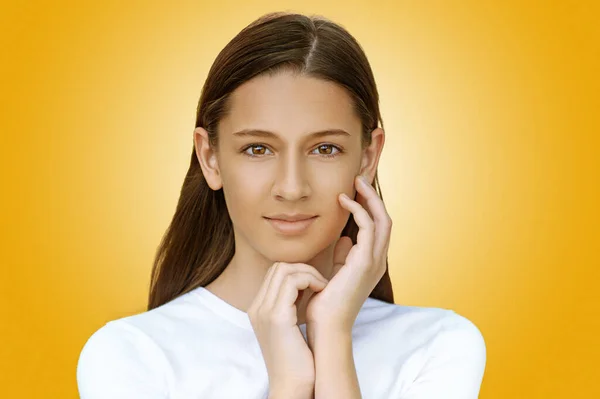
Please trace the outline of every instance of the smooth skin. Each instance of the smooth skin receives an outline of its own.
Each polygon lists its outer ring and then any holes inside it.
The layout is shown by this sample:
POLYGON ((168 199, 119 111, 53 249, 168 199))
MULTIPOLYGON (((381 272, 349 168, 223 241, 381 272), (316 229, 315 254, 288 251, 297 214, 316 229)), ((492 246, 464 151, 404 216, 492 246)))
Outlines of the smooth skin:
POLYGON ((350 332, 360 309, 367 298, 385 273, 387 256, 392 226, 392 221, 381 199, 363 175, 356 178, 358 193, 356 202, 343 193, 339 195, 340 205, 351 212, 359 228, 357 239, 357 244, 353 246, 350 237, 341 237, 337 242, 334 251, 333 270, 327 287, 309 301, 307 308, 307 323, 325 328, 332 329, 342 332, 350 332))
POLYGON ((340 204, 351 212, 359 228, 356 245, 353 246, 349 237, 342 237, 337 241, 334 253, 334 262, 333 273, 326 287, 312 298, 307 307, 307 335, 309 346, 314 354, 316 377, 314 391, 315 399, 337 397, 350 399, 362 398, 353 357, 352 340, 352 327, 362 305, 385 273, 392 226, 392 220, 381 199, 365 177, 361 176, 355 180, 358 190, 355 202, 344 194, 340 194, 340 204))
POLYGON ((314 292, 318 292, 326 287, 327 281, 313 266, 299 263, 291 264, 277 261, 269 270, 262 286, 254 301, 248 310, 248 314, 259 343, 268 372, 271 398, 281 395, 296 395, 300 398, 310 398, 314 389, 315 371, 313 355, 297 325, 297 312, 296 301, 300 291, 309 288, 314 292))
POLYGON ((333 277, 328 281, 312 266, 300 263, 292 264, 277 262, 270 268, 258 294, 248 312, 263 352, 269 373, 275 383, 270 386, 272 398, 285 397, 311 398, 328 397, 360 398, 360 390, 352 357, 351 336, 352 327, 361 307, 385 272, 392 225, 392 220, 379 196, 362 175, 356 178, 357 190, 357 202, 342 193, 339 197, 340 205, 352 212, 359 228, 357 244, 353 246, 349 237, 341 237, 337 242, 334 253, 333 277), (310 349, 306 347, 305 341, 296 325, 296 301, 299 291, 309 287, 316 292, 310 299, 307 306, 307 332, 310 349), (316 373, 318 369, 323 370, 316 385, 316 373), (315 354, 320 341, 319 357, 315 354), (323 360, 315 365, 315 358, 323 360))
MULTIPOLYGON (((275 76, 259 76, 243 84, 232 93, 230 113, 219 121, 219 146, 216 150, 209 145, 207 132, 200 126, 193 131, 196 154, 208 185, 214 190, 223 189, 234 230, 236 252, 224 271, 206 288, 236 308, 248 312, 267 363, 270 387, 281 388, 283 397, 312 397, 312 386, 326 372, 314 364, 318 353, 311 353, 297 326, 306 322, 310 341, 317 343, 320 332, 347 332, 360 308, 385 266, 385 255, 381 256, 381 240, 372 238, 373 245, 378 245, 376 255, 368 255, 369 235, 386 229, 375 228, 373 223, 383 221, 374 190, 359 186, 355 176, 364 175, 370 183, 374 179, 385 136, 381 127, 371 131, 372 143, 361 149, 361 123, 354 110, 351 99, 345 89, 333 83, 310 77, 282 73, 275 76), (264 218, 275 213, 306 213, 318 216, 303 235, 285 237, 278 234, 264 218), (351 250, 348 237, 337 242, 351 212, 360 228, 357 249, 351 250), (246 128, 273 131, 273 137, 234 135, 246 128), (342 129, 347 135, 314 136, 310 133, 327 129, 342 129), (365 218, 365 208, 369 199, 368 207, 377 218, 371 224, 365 218), (295 370, 293 377, 279 370, 295 370), (339 198, 342 193, 357 201, 339 198), (383 258, 383 267, 376 262, 383 258), (327 287, 322 285, 329 279, 327 287)), ((345 361, 337 366, 354 367, 345 361)), ((334 372, 337 365, 327 366, 334 372)))

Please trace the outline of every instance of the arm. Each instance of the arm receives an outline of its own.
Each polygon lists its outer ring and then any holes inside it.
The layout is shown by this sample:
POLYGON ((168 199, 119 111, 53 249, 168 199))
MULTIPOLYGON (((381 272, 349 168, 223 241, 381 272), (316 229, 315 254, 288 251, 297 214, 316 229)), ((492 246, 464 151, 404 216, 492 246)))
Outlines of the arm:
POLYGON ((268 399, 314 399, 313 390, 308 391, 288 389, 277 389, 273 390, 270 390, 268 394, 268 399))
POLYGON ((315 399, 332 398, 358 399, 362 398, 354 362, 352 348, 352 336, 350 331, 340 331, 325 327, 321 329, 309 324, 307 328, 308 343, 313 353, 315 361, 316 376, 315 381, 315 399))

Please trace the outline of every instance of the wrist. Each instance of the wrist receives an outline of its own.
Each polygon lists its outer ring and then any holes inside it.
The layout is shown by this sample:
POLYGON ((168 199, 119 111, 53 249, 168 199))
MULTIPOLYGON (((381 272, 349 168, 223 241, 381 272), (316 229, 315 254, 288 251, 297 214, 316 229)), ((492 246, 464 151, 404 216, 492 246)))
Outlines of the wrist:
POLYGON ((310 329, 311 334, 315 336, 322 337, 348 337, 348 338, 352 336, 352 328, 341 327, 336 325, 321 325, 315 324, 317 325, 307 326, 307 334, 310 329))
POLYGON ((331 356, 335 357, 353 350, 353 339, 351 331, 336 329, 314 329, 308 336, 308 344, 313 354, 315 361, 315 368, 318 369, 318 365, 322 367, 322 361, 324 360, 328 362, 331 356))
POLYGON ((305 386, 295 387, 274 387, 273 389, 269 389, 268 399, 309 399, 313 398, 314 390, 314 386, 312 383, 309 387, 305 386))

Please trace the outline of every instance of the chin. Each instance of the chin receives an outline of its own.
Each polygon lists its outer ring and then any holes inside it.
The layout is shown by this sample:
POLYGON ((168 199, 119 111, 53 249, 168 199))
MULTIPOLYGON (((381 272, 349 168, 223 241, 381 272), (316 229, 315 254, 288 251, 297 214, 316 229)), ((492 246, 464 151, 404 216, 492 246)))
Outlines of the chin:
POLYGON ((289 263, 308 263, 323 251, 327 249, 328 245, 318 245, 313 241, 306 239, 297 239, 293 240, 283 240, 275 242, 269 242, 263 252, 264 255, 269 259, 273 260, 273 262, 278 261, 289 263))
POLYGON ((310 251, 306 246, 302 247, 290 247, 286 245, 278 245, 278 247, 275 251, 271 248, 265 255, 274 262, 277 261, 289 263, 307 263, 315 257, 319 253, 316 251, 310 251))

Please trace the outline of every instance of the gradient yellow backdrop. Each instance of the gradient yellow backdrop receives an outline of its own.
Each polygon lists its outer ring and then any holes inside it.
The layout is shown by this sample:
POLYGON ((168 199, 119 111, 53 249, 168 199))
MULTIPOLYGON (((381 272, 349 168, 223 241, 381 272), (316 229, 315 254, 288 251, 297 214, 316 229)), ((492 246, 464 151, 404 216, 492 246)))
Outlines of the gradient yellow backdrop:
POLYGON ((207 71, 220 49, 241 29, 264 12, 281 10, 321 14, 345 26, 360 42, 370 60, 379 88, 387 138, 380 166, 381 188, 394 223, 389 263, 398 304, 452 308, 477 324, 487 343, 487 365, 480 398, 600 398, 600 343, 599 177, 600 13, 598 2, 518 1, 317 1, 111 2, 59 1, 3 2, 0 14, 2 231, 0 294, 0 396, 8 398, 77 398, 75 370, 79 353, 87 338, 106 321, 144 311, 153 254, 170 220, 190 158, 196 105, 207 71))

